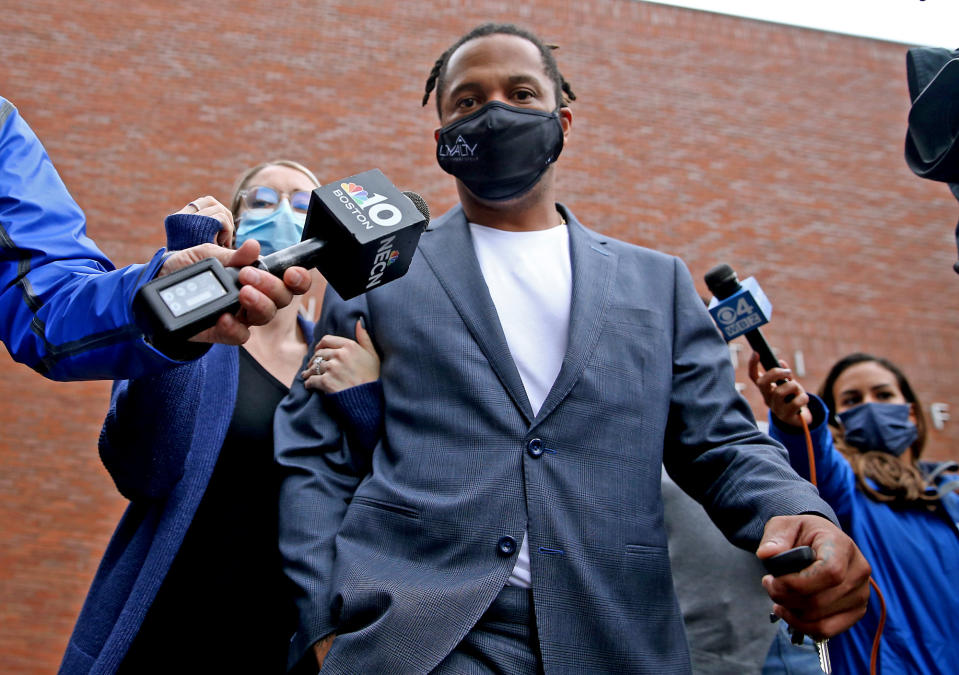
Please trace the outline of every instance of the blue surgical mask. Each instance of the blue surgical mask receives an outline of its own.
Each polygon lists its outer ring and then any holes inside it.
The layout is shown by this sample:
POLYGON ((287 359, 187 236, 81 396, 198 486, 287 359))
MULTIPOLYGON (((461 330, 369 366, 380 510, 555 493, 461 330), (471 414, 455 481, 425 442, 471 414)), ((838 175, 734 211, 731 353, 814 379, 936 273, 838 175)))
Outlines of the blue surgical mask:
POLYGON ((306 214, 293 211, 285 198, 279 204, 275 210, 258 209, 246 211, 241 214, 236 230, 236 246, 238 247, 248 239, 256 239, 261 245, 261 255, 268 255, 300 242, 305 222, 306 214))
POLYGON ((864 403, 838 414, 843 426, 845 441, 861 451, 877 451, 899 456, 914 443, 918 436, 918 429, 910 419, 911 406, 907 404, 875 403, 864 403))

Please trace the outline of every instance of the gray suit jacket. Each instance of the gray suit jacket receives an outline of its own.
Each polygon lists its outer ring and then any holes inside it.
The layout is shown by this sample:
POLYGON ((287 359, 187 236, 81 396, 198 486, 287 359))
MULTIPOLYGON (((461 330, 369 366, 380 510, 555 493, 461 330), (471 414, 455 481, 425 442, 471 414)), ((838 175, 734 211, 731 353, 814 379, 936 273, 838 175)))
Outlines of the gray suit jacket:
POLYGON ((556 382, 535 419, 474 253, 464 212, 457 206, 425 233, 406 277, 347 302, 328 292, 315 334, 353 335, 355 320, 362 316, 381 356, 385 411, 384 439, 368 457, 348 450, 332 413, 298 384, 276 412, 276 455, 282 471, 280 541, 288 575, 297 587, 300 624, 290 655, 296 661, 322 635, 338 632, 323 672, 428 672, 463 638, 505 584, 527 527, 538 635, 546 672, 688 672, 690 666, 682 619, 672 586, 660 486, 661 464, 684 490, 701 502, 731 541, 754 549, 770 516, 814 511, 832 516, 832 511, 790 467, 783 449, 757 430, 748 404, 736 393, 727 348, 709 317, 684 265, 675 258, 589 232, 562 206, 569 225, 573 284, 568 350, 556 382))

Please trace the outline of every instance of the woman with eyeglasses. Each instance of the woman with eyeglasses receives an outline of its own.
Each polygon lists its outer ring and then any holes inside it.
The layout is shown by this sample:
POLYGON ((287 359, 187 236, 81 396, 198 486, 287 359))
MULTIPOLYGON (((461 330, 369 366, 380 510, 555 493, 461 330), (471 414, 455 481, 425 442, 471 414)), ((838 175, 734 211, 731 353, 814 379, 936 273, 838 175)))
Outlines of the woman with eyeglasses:
MULTIPOLYGON (((817 396, 808 395, 785 366, 760 374, 757 355, 750 362, 750 375, 770 409, 769 434, 787 447, 792 466, 804 477, 810 477, 809 459, 799 416, 804 417, 810 429, 818 489, 872 566, 872 575, 885 601, 887 615, 880 641, 879 670, 883 675, 955 673, 959 650, 952 621, 959 612, 959 596, 954 585, 959 576, 959 479, 956 462, 936 463, 920 461, 926 437, 926 425, 917 395, 901 370, 886 359, 856 352, 838 361, 828 373, 817 396)), ((874 591, 863 619, 828 642, 836 673, 869 673, 871 648, 880 618, 880 599, 874 591)))
MULTIPOLYGON (((64 656, 61 673, 114 672, 143 674, 176 672, 285 673, 287 650, 295 624, 292 603, 281 568, 277 542, 277 479, 274 474, 272 420, 274 410, 300 372, 312 334, 312 324, 298 315, 299 297, 266 325, 251 327, 251 338, 242 347, 214 344, 202 358, 155 376, 116 382, 100 440, 100 454, 117 487, 131 501, 102 560, 64 656)), ((308 168, 290 160, 276 160, 250 168, 236 182, 230 215, 213 197, 200 198, 166 220, 170 250, 218 240, 239 246, 248 239, 257 240, 264 255, 299 242, 312 190, 320 184, 308 168)))

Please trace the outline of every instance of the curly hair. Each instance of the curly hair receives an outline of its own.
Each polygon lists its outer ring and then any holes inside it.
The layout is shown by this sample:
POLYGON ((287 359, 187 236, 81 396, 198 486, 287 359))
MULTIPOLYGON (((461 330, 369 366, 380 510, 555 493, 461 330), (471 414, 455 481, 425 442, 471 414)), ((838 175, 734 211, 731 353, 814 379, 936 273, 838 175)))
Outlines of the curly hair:
POLYGON ((537 47, 541 55, 545 72, 554 84, 557 107, 567 106, 576 97, 569 84, 561 74, 552 53, 558 46, 545 44, 534 34, 513 24, 484 23, 478 26, 462 36, 436 60, 426 82, 422 105, 426 105, 435 87, 437 113, 441 112, 441 100, 445 84, 446 71, 449 59, 458 48, 470 40, 496 34, 513 35, 527 40, 537 47))
POLYGON ((918 466, 918 460, 924 447, 926 438, 926 425, 920 402, 908 380, 899 368, 887 359, 860 352, 843 357, 833 365, 822 384, 818 393, 829 410, 829 423, 836 447, 845 457, 855 473, 858 485, 865 494, 875 501, 897 505, 927 506, 939 499, 926 491, 928 484, 918 466), (894 375, 902 395, 914 408, 918 436, 912 446, 913 462, 909 464, 899 458, 883 452, 860 450, 845 442, 837 415, 834 388, 837 380, 844 371, 856 364, 874 362, 894 375), (879 486, 877 490, 870 484, 869 479, 879 486))

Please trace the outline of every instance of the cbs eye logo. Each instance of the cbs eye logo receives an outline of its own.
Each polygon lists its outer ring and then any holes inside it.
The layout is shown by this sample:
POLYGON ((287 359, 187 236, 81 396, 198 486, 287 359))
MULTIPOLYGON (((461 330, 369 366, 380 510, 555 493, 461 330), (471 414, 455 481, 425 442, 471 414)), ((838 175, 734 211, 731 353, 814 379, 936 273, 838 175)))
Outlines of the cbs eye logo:
POLYGON ((755 312, 756 308, 743 296, 737 303, 735 308, 728 306, 720 307, 716 313, 716 319, 722 324, 727 326, 732 324, 739 319, 755 312))

